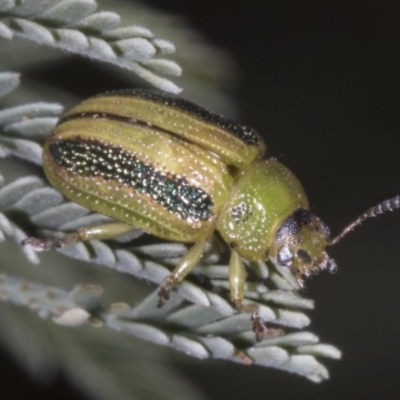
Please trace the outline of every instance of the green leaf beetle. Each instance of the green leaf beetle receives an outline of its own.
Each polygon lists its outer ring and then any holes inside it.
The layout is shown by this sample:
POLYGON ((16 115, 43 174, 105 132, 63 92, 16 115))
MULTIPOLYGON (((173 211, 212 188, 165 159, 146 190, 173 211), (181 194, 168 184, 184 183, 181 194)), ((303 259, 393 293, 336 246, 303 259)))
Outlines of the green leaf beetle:
POLYGON ((79 241, 93 239, 109 239, 138 228, 163 239, 193 244, 169 276, 164 279, 159 289, 160 303, 168 299, 170 290, 185 278, 201 258, 207 242, 216 230, 230 248, 229 276, 231 300, 239 310, 252 313, 253 327, 258 339, 265 329, 254 304, 243 304, 246 273, 242 258, 255 262, 268 259, 292 270, 301 284, 302 278, 324 269, 334 272, 337 264, 325 252, 326 247, 334 244, 362 221, 384 212, 400 208, 400 195, 385 201, 370 209, 345 228, 338 236, 331 238, 328 227, 317 217, 310 212, 307 198, 300 183, 293 173, 274 158, 264 158, 266 147, 256 130, 235 123, 176 96, 153 90, 125 90, 105 93, 85 100, 64 114, 44 146, 43 165, 45 173, 52 185, 68 198, 92 210, 113 217, 117 222, 94 227, 83 228, 61 239, 47 239, 29 238, 24 241, 41 250, 64 246, 79 241))

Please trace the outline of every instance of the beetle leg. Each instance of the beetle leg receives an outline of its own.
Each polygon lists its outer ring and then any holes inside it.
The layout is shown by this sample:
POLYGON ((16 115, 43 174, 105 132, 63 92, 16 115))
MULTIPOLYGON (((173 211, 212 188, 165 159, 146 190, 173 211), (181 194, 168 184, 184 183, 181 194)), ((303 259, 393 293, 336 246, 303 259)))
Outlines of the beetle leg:
POLYGON ((162 307, 162 306, 169 298, 169 293, 172 288, 183 280, 192 269, 196 266, 202 255, 206 244, 206 240, 202 240, 194 244, 186 253, 181 259, 178 264, 172 272, 165 278, 161 284, 158 292, 159 300, 158 307, 162 307))
POLYGON ((233 251, 232 252, 229 265, 229 279, 231 296, 231 300, 235 305, 238 310, 249 313, 251 314, 252 328, 256 336, 256 340, 259 341, 263 338, 267 330, 259 314, 258 305, 252 302, 247 304, 243 304, 244 292, 244 288, 246 280, 246 271, 242 259, 237 252, 233 251))
POLYGON ((46 239, 31 237, 25 239, 20 243, 23 245, 29 244, 34 247, 36 251, 50 250, 51 249, 64 247, 81 241, 86 241, 94 239, 97 240, 106 240, 126 234, 137 228, 127 224, 118 222, 114 223, 105 224, 89 227, 81 228, 75 232, 68 234, 63 238, 50 239, 46 239))
POLYGON ((244 288, 246 280, 246 274, 245 267, 241 258, 236 251, 232 251, 230 260, 229 265, 229 279, 231 299, 234 304, 239 308, 244 307, 242 304, 242 301, 244 297, 244 288))

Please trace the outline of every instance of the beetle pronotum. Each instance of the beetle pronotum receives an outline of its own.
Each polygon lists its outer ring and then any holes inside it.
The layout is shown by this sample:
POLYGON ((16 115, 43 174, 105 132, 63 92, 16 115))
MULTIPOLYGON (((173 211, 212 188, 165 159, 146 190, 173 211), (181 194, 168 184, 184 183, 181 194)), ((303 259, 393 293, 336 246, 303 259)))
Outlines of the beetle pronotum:
POLYGON ((385 201, 370 209, 345 228, 338 236, 331 238, 328 227, 317 217, 310 212, 307 198, 300 183, 293 173, 275 159, 264 157, 266 146, 256 131, 219 116, 178 97, 158 91, 142 90, 126 90, 102 94, 84 101, 63 115, 43 148, 43 166, 47 177, 54 187, 70 199, 90 209, 113 217, 117 222, 94 227, 83 228, 60 239, 46 239, 30 238, 24 241, 41 250, 64 246, 79 241, 93 239, 108 239, 139 228, 161 238, 173 241, 194 243, 171 273, 162 283, 159 290, 161 303, 168 299, 170 290, 185 278, 201 258, 207 242, 216 230, 231 249, 229 272, 231 299, 238 309, 252 313, 257 339, 261 338, 264 328, 254 304, 243 304, 246 275, 242 257, 250 261, 270 260, 291 269, 301 284, 303 277, 324 269, 334 271, 337 265, 325 252, 326 247, 335 244, 350 231, 367 219, 388 211, 400 208, 400 195, 385 201))

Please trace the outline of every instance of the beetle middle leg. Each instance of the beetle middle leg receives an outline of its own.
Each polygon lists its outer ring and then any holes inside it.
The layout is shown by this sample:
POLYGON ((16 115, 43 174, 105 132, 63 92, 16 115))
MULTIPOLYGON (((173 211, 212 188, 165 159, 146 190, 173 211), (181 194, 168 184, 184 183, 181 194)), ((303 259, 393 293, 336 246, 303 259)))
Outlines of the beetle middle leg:
POLYGON ((259 314, 259 308, 257 304, 253 302, 247 304, 243 304, 244 294, 244 288, 246 280, 246 271, 242 259, 236 251, 232 251, 229 266, 229 277, 231 300, 239 311, 247 312, 251 314, 252 328, 256 336, 256 340, 260 341, 267 332, 267 329, 262 320, 259 314))
POLYGON ((50 239, 31 237, 24 239, 21 244, 23 245, 30 244, 37 251, 43 251, 67 246, 81 241, 96 240, 105 240, 114 238, 128 233, 136 229, 134 226, 120 222, 111 223, 81 228, 75 232, 68 234, 62 238, 50 239))
POLYGON ((161 307, 169 298, 169 293, 173 287, 182 281, 198 263, 203 253, 206 244, 206 240, 202 240, 194 244, 186 253, 181 259, 178 264, 172 272, 165 278, 161 284, 158 292, 159 300, 158 307, 161 307))

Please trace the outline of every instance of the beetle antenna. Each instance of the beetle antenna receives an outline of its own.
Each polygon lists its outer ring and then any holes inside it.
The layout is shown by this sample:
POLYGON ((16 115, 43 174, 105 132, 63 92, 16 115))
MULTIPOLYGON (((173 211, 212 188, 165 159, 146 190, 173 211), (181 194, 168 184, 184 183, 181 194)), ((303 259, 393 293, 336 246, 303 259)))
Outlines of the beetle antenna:
POLYGON ((330 246, 334 245, 350 232, 367 220, 390 211, 391 212, 395 210, 400 208, 400 195, 395 197, 384 201, 369 209, 344 228, 342 232, 330 240, 327 245, 330 246))

